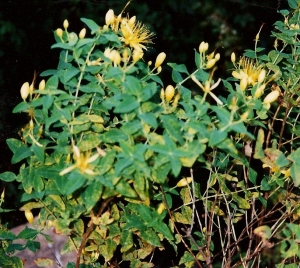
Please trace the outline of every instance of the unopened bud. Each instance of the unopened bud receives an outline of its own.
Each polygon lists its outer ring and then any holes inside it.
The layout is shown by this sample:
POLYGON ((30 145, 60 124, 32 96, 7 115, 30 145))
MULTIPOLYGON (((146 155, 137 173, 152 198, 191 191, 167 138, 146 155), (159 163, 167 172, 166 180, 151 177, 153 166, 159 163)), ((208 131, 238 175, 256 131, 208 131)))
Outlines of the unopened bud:
POLYGON ((144 55, 142 51, 143 50, 135 49, 133 52, 132 58, 134 62, 136 62, 140 60, 143 56, 144 55))
POLYGON ((44 90, 45 88, 45 80, 44 79, 40 81, 42 82, 39 83, 39 90, 44 90))
POLYGON ((173 107, 177 107, 179 99, 180 99, 180 93, 177 93, 174 98, 172 105, 173 107))
POLYGON ((242 78, 240 82, 240 89, 244 91, 247 87, 248 85, 247 78, 242 78))
POLYGON ((233 52, 232 51, 231 58, 231 62, 234 63, 235 63, 236 59, 235 53, 233 52))
POLYGON ((86 28, 84 28, 80 31, 79 36, 79 38, 82 39, 85 37, 86 33, 86 28))
POLYGON ((162 88, 160 92, 160 96, 161 100, 164 100, 165 96, 165 92, 163 88, 162 88))
POLYGON ((199 52, 202 53, 205 51, 205 49, 204 51, 205 43, 206 42, 202 41, 199 46, 199 52))
POLYGON ((113 50, 111 53, 111 60, 113 61, 114 65, 114 66, 119 65, 121 61, 121 57, 119 52, 117 50, 113 50))
POLYGON ((259 74, 258 77, 258 83, 263 83, 264 80, 266 75, 266 70, 262 69, 259 74))
POLYGON ((162 212, 165 210, 165 206, 164 203, 160 203, 157 208, 157 212, 159 215, 163 213, 162 212))
POLYGON ((171 85, 168 85, 165 90, 165 97, 166 101, 170 102, 174 96, 175 92, 175 88, 171 85))
POLYGON ((32 118, 29 123, 29 128, 31 131, 34 127, 34 124, 32 118))
POLYGON ((32 212, 29 210, 25 210, 25 216, 27 220, 29 223, 33 223, 34 219, 32 212))
POLYGON ((158 74, 162 71, 162 67, 160 65, 157 69, 157 74, 158 74))
POLYGON ((221 54, 217 53, 214 58, 217 62, 220 58, 220 55, 221 54))
POLYGON ((105 19, 106 25, 110 25, 114 23, 115 19, 114 12, 111 8, 106 14, 105 19))
POLYGON ((163 52, 161 52, 157 57, 156 59, 155 66, 157 69, 160 65, 161 67, 161 65, 164 61, 166 57, 166 54, 163 52))
POLYGON ((187 185, 192 181, 192 177, 187 177, 182 179, 177 183, 177 187, 183 187, 187 185))
POLYGON ((206 68, 210 69, 211 68, 215 65, 216 61, 217 60, 213 58, 213 59, 208 60, 206 64, 206 68))
POLYGON ((28 82, 25 82, 22 86, 20 91, 22 99, 25 101, 29 94, 29 87, 30 87, 28 82))
POLYGON ((136 21, 136 16, 134 16, 130 18, 128 22, 129 27, 132 29, 133 28, 136 21))
POLYGON ((264 98, 263 103, 268 104, 272 103, 272 102, 276 101, 280 93, 279 91, 275 90, 271 92, 264 98))
POLYGON ((241 119, 242 120, 244 121, 247 120, 249 115, 249 111, 244 112, 240 117, 241 119))
POLYGON ((63 23, 63 26, 66 30, 68 28, 69 24, 68 20, 65 19, 63 23))
POLYGON ((254 97, 257 98, 261 97, 264 92, 264 90, 266 86, 267 85, 263 84, 261 85, 257 88, 255 92, 254 97))
POLYGON ((60 28, 59 27, 56 31, 56 35, 61 38, 62 38, 63 32, 64 31, 60 28))
POLYGON ((32 82, 29 88, 29 93, 32 94, 34 89, 34 84, 32 82))

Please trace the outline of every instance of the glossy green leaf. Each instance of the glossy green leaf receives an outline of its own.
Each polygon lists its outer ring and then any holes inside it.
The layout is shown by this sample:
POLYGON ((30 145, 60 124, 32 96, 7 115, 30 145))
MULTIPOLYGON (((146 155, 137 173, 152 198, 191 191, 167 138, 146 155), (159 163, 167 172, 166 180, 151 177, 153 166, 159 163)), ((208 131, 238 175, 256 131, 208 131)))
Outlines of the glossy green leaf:
POLYGON ((83 174, 78 173, 80 172, 72 171, 71 174, 67 175, 61 176, 56 177, 56 184, 58 189, 62 194, 67 196, 71 194, 75 191, 81 187, 85 184, 86 180, 83 174))
POLYGON ((227 132, 219 130, 218 131, 217 129, 212 131, 209 139, 209 146, 215 146, 224 141, 227 137, 227 132))
POLYGON ((17 236, 17 238, 24 239, 35 239, 36 237, 39 233, 37 230, 30 228, 26 226, 25 225, 25 229, 20 232, 17 236))
POLYGON ((100 29, 100 28, 93 20, 84 18, 81 18, 81 21, 85 23, 90 29, 92 34, 93 34, 99 31, 100 29))

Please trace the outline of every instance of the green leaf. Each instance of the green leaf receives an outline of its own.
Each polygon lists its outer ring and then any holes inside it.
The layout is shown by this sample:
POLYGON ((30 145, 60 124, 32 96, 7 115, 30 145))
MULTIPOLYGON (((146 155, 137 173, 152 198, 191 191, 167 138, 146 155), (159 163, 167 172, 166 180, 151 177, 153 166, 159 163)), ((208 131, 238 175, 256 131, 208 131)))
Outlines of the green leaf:
MULTIPOLYGON (((43 91, 49 91, 56 90, 58 87, 58 81, 59 83, 58 76, 56 75, 54 75, 48 79, 45 86, 45 90, 43 91)), ((63 90, 62 92, 64 93, 63 90)))
POLYGON ((189 73, 185 65, 184 64, 168 63, 166 64, 169 65, 173 70, 178 72, 183 73, 189 74, 189 73))
POLYGON ((293 163, 290 168, 290 174, 296 187, 300 185, 300 164, 294 163, 293 163))
POLYGON ((107 132, 99 135, 99 139, 105 143, 116 143, 120 141, 124 141, 127 140, 127 135, 122 132, 121 130, 115 129, 111 129, 107 132))
POLYGON ((85 135, 83 139, 78 142, 78 148, 79 148, 81 152, 90 151, 92 149, 97 147, 101 142, 100 138, 99 140, 99 135, 96 134, 96 133, 93 133, 85 135))
POLYGON ((39 233, 37 230, 30 228, 26 226, 25 225, 25 229, 20 232, 17 236, 17 238, 22 239, 35 239, 36 237, 39 233))
POLYGON ((35 156, 37 157, 41 164, 44 163, 45 155, 44 151, 44 147, 39 146, 35 144, 32 144, 31 149, 35 156))
POLYGON ((92 20, 84 18, 81 18, 81 21, 85 23, 90 29, 92 31, 91 33, 93 34, 99 31, 100 27, 92 20))
POLYGON ((120 244, 122 245, 121 252, 125 252, 129 250, 134 246, 133 242, 133 238, 132 231, 130 230, 122 230, 120 238, 120 244))
POLYGON ((124 99, 114 108, 114 112, 117 113, 128 113, 134 110, 140 106, 140 104, 137 100, 136 97, 129 95, 124 95, 124 99))
POLYGON ((0 240, 15 240, 16 238, 15 234, 11 232, 10 231, 3 228, 1 228, 0 231, 0 240))
POLYGON ((93 182, 85 189, 85 190, 82 195, 82 197, 84 204, 86 207, 87 211, 91 211, 91 210, 96 204, 99 200, 101 196, 103 188, 103 184, 99 181, 97 180, 93 182))
POLYGON ((210 136, 209 141, 209 146, 213 146, 217 145, 222 142, 227 138, 227 132, 216 129, 214 130, 213 130, 210 136))
POLYGON ((34 155, 33 154, 31 150, 32 149, 24 145, 18 149, 17 150, 14 154, 11 160, 11 163, 14 164, 15 164, 30 156, 34 155))
POLYGON ((170 137, 181 144, 185 143, 184 142, 181 131, 181 126, 176 116, 172 115, 161 115, 161 119, 163 123, 163 125, 166 131, 170 137))
POLYGON ((117 192, 123 196, 131 198, 135 198, 137 197, 137 193, 131 188, 128 182, 124 180, 120 180, 116 185, 115 188, 117 192))
POLYGON ((28 240, 26 243, 25 247, 32 251, 33 252, 37 252, 40 248, 40 242, 36 241, 28 240))
POLYGON ((99 166, 99 175, 102 175, 109 171, 113 166, 115 160, 116 152, 113 150, 109 151, 108 151, 106 155, 101 159, 99 166))
POLYGON ((80 69, 78 68, 73 67, 75 66, 69 66, 68 69, 64 70, 63 73, 63 81, 62 81, 65 85, 68 82, 80 72, 80 69))
POLYGON ((140 119, 146 123, 147 124, 154 128, 156 128, 158 125, 156 117, 153 113, 143 113, 138 115, 140 119))
POLYGON ((149 228, 145 228, 147 229, 140 230, 140 237, 146 241, 148 243, 154 246, 160 247, 161 245, 159 238, 155 232, 151 229, 149 228))
POLYGON ((24 268, 22 260, 17 257, 13 256, 7 256, 2 248, 1 250, 0 248, 0 259, 1 267, 4 268, 24 268))
POLYGON ((83 174, 80 173, 75 170, 68 176, 67 175, 63 176, 58 176, 56 179, 56 184, 58 189, 62 194, 67 196, 71 194, 78 189, 84 185, 86 181, 83 174))
POLYGON ((99 247, 99 251, 100 251, 102 256, 104 257, 105 261, 106 262, 110 261, 114 255, 115 249, 116 251, 117 246, 116 242, 111 238, 107 238, 105 242, 105 245, 100 245, 99 247))
POLYGON ((17 179, 17 176, 12 172, 3 172, 5 173, 1 173, 0 176, 0 180, 7 182, 11 182, 17 179))
POLYGON ((168 239, 169 240, 173 240, 174 238, 172 233, 169 228, 165 223, 161 222, 154 222, 156 223, 150 226, 149 224, 149 227, 151 227, 157 232, 164 235, 164 237, 168 239))
POLYGON ((22 102, 20 103, 16 106, 14 108, 12 112, 15 113, 17 113, 27 111, 29 110, 30 106, 27 102, 22 102))
POLYGON ((95 39, 89 38, 83 38, 85 39, 80 39, 76 45, 76 50, 85 45, 95 42, 95 39))
POLYGON ((238 204, 239 208, 244 209, 250 209, 250 203, 245 199, 241 197, 234 193, 232 195, 233 200, 238 204))
POLYGON ((15 154, 17 150, 23 146, 25 146, 23 142, 17 139, 11 138, 9 139, 7 139, 6 142, 12 152, 15 154))
POLYGON ((68 50, 72 50, 73 49, 72 46, 71 46, 67 43, 57 43, 53 45, 52 44, 51 49, 55 48, 59 48, 68 50))
POLYGON ((265 140, 264 130, 261 127, 258 132, 255 148, 255 152, 253 157, 256 159, 263 159, 265 156, 263 148, 263 144, 265 140))
POLYGON ((297 9, 298 8, 298 4, 296 0, 288 0, 288 2, 289 6, 293 9, 297 9))

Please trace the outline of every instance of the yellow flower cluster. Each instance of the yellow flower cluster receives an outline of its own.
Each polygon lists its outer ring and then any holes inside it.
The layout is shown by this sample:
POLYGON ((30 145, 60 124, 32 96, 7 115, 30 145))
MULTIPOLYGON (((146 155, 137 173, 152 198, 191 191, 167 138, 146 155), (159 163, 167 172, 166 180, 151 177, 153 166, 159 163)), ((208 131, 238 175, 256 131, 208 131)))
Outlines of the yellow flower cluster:
POLYGON ((236 69, 232 72, 232 76, 240 80, 240 86, 241 90, 245 90, 249 85, 253 86, 258 82, 262 83, 265 77, 265 70, 264 70, 262 65, 259 65, 255 64, 253 60, 246 57, 242 57, 238 63, 239 64, 235 64, 235 56, 233 53, 231 57, 236 69))
POLYGON ((142 52, 143 49, 147 50, 146 45, 153 43, 152 39, 154 35, 146 26, 136 20, 136 15, 130 18, 122 17, 121 14, 119 16, 115 16, 113 10, 110 9, 107 13, 105 19, 107 27, 111 27, 114 32, 120 31, 122 35, 121 40, 123 42, 130 47, 134 49, 142 52))

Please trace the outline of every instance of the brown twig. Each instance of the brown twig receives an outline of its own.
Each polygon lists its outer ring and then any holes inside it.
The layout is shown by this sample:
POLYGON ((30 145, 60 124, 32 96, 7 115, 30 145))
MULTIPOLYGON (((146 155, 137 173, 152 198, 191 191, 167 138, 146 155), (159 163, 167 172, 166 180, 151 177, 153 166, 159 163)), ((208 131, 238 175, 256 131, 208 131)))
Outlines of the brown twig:
MULTIPOLYGON (((162 195, 164 202, 165 206, 168 212, 170 218, 173 223, 174 227, 174 228, 176 232, 180 237, 182 242, 186 248, 192 256, 197 264, 199 266, 197 267, 203 268, 203 267, 194 254, 188 246, 182 237, 182 236, 174 222, 172 214, 167 204, 166 197, 165 198, 165 193, 162 187, 161 188, 162 195)), ((203 254, 203 256, 206 256, 202 250, 201 254, 203 254)))
MULTIPOLYGON (((77 253, 76 260, 76 268, 79 268, 80 264, 80 260, 83 248, 84 248, 87 242, 89 236, 93 230, 94 226, 92 219, 91 219, 88 225, 89 226, 85 233, 84 232, 83 238, 77 253)), ((100 208, 96 216, 97 217, 98 217, 102 214, 104 210, 107 206, 113 199, 115 197, 111 197, 107 199, 102 203, 100 208)))

